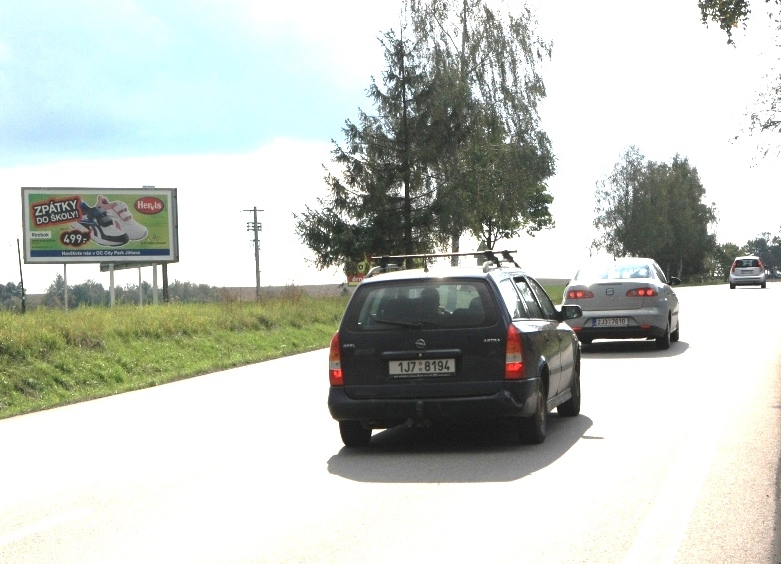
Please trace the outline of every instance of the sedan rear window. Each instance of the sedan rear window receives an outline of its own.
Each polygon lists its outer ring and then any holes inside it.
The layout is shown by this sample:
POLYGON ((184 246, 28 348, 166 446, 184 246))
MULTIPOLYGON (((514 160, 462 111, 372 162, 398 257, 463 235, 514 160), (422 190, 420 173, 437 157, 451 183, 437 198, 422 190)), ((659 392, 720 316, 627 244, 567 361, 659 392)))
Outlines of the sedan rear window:
POLYGON ((496 309, 487 287, 482 281, 426 280, 359 286, 345 314, 345 326, 352 331, 403 331, 411 328, 424 329, 484 327, 495 325, 497 321, 496 309))
POLYGON ((588 266, 580 270, 576 275, 575 280, 623 279, 640 278, 648 278, 652 277, 651 270, 647 264, 642 263, 638 264, 624 263, 619 265, 613 264, 603 266, 597 265, 588 266))

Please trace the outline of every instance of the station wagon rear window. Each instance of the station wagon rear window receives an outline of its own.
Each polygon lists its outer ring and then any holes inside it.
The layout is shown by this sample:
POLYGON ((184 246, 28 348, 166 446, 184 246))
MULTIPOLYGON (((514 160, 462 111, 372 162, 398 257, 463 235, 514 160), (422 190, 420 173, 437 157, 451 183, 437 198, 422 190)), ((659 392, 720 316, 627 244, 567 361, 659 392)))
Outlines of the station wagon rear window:
POLYGON ((345 314, 346 327, 352 331, 403 331, 411 329, 426 329, 488 327, 497 324, 496 308, 486 285, 482 280, 461 281, 449 279, 445 280, 405 281, 359 286, 345 314))

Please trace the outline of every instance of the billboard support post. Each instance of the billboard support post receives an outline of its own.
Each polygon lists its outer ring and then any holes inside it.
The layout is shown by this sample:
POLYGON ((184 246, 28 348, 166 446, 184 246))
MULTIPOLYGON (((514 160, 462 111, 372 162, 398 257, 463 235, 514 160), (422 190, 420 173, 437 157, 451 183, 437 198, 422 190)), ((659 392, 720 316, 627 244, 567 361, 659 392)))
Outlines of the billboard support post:
POLYGON ((69 309, 68 304, 68 292, 67 269, 67 263, 63 263, 63 269, 64 291, 64 308, 66 311, 69 309))
POLYGON ((115 302, 115 298, 114 275, 114 265, 112 262, 109 266, 110 280, 110 307, 114 308, 115 302))
POLYGON ((158 295, 158 289, 157 268, 158 264, 153 264, 153 304, 157 306, 159 302, 158 295))

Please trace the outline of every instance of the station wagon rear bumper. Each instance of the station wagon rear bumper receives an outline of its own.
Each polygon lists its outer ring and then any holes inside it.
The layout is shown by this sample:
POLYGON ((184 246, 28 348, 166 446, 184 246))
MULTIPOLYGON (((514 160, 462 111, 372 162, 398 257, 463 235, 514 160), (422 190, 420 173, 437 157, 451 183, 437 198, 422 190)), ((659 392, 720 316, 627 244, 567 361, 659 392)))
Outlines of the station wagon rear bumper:
POLYGON ((428 421, 497 419, 507 417, 531 416, 535 413, 536 399, 540 389, 539 377, 526 380, 505 382, 503 390, 490 396, 409 398, 353 399, 348 396, 344 387, 331 387, 329 391, 328 407, 332 417, 337 421, 354 420, 360 421, 366 426, 376 428, 387 428, 406 423, 419 424, 428 421))

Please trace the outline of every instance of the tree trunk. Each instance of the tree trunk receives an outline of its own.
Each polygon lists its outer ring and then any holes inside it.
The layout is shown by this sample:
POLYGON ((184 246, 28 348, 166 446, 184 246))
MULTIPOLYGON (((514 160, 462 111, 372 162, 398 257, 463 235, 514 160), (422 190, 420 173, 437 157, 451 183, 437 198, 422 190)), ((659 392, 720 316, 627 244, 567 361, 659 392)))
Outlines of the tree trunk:
MULTIPOLYGON (((460 252, 460 234, 454 233, 451 234, 451 252, 455 253, 460 252)), ((457 266, 459 257, 455 256, 451 256, 451 266, 457 266)))

